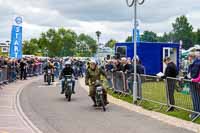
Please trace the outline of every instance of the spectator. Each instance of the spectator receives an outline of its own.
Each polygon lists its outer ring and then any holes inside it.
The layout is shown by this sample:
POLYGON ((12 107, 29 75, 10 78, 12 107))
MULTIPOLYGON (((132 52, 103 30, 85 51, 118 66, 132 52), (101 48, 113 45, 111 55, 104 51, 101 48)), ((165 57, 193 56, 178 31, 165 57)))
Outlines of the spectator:
MULTIPOLYGON (((144 74, 145 69, 140 60, 139 59, 138 55, 136 58, 136 64, 137 62, 136 69, 137 74, 140 74, 138 75, 143 74, 144 74)), ((140 77, 137 76, 137 96, 140 97, 141 97, 142 93, 141 95, 141 81, 140 77)), ((133 76, 130 76, 128 79, 128 83, 129 93, 130 91, 132 95, 133 93, 133 79, 134 81, 133 76)), ((131 74, 132 73, 134 73, 134 64, 132 64, 131 74)))
MULTIPOLYGON (((189 68, 192 63, 193 63, 195 56, 194 54, 190 54, 189 53, 188 58, 185 63, 184 68, 184 76, 190 77, 191 79, 191 76, 186 74, 188 73, 188 72, 190 68, 189 68)), ((190 73, 189 72, 189 74, 190 74, 190 73)))
POLYGON ((107 60, 107 62, 105 66, 105 70, 107 74, 108 88, 112 88, 113 87, 112 80, 112 73, 111 73, 114 67, 111 60, 107 60))
MULTIPOLYGON (((200 49, 198 49, 197 51, 196 49, 195 55, 196 57, 193 63, 189 66, 189 70, 188 73, 190 73, 191 77, 193 82, 197 82, 199 83, 192 83, 190 87, 191 94, 193 105, 193 110, 196 112, 200 112, 200 88, 199 81, 198 78, 199 80, 200 68, 200 49)), ((197 115, 196 113, 191 113, 189 117, 192 119, 193 119, 198 116, 197 115)))
POLYGON ((123 67, 119 59, 118 59, 114 61, 114 71, 123 71, 123 67))
POLYGON ((25 61, 25 59, 22 59, 20 62, 20 68, 21 74, 20 72, 20 77, 21 81, 23 78, 25 81, 26 77, 26 69, 27 65, 25 61))
MULTIPOLYGON (((169 104, 173 106, 174 104, 175 106, 174 93, 176 82, 177 81, 171 78, 176 78, 177 74, 178 76, 178 71, 176 66, 174 62, 172 61, 170 57, 166 57, 164 60, 164 62, 167 66, 163 77, 161 78, 167 78, 167 86, 168 92, 169 104)), ((174 109, 174 107, 170 107, 168 111, 173 111, 174 109)))

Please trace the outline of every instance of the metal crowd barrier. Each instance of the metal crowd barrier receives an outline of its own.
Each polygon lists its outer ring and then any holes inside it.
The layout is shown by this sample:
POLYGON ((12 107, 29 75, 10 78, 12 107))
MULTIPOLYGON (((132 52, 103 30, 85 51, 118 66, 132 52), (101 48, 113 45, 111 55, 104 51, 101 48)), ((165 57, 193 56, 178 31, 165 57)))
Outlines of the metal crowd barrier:
POLYGON ((27 70, 27 76, 29 77, 41 75, 43 72, 43 64, 41 63, 36 63, 34 64, 29 64, 27 70))
POLYGON ((2 75, 3 77, 2 70, 0 70, 0 71, 0 85, 3 84, 3 78, 2 75))
POLYGON ((113 83, 114 91, 117 92, 123 93, 127 93, 126 85, 125 76, 123 72, 114 72, 112 78, 113 76, 113 83))
MULTIPOLYGON (((143 101, 147 101, 159 104, 161 105, 160 109, 164 106, 168 107, 167 111, 171 110, 173 108, 181 109, 186 111, 191 112, 194 117, 192 117, 192 121, 194 121, 198 118, 200 117, 200 83, 195 83, 190 81, 192 80, 187 80, 183 79, 181 80, 177 78, 171 78, 163 79, 156 77, 158 76, 142 75, 138 75, 137 78, 137 99, 139 99, 141 104, 143 101)), ((133 74, 129 75, 126 74, 122 72, 114 72, 113 75, 113 79, 112 79, 114 87, 114 91, 126 94, 129 92, 129 94, 132 94, 133 80, 133 74)))
POLYGON ((167 85, 166 89, 167 91, 168 103, 169 109, 172 108, 172 107, 181 109, 187 111, 191 112, 196 116, 191 120, 194 121, 200 116, 200 83, 191 82, 191 80, 182 80, 175 78, 167 78, 167 85))
POLYGON ((144 101, 149 101, 155 103, 162 105, 160 106, 162 107, 167 105, 167 97, 166 84, 166 80, 164 80, 155 76, 145 75, 140 75, 141 81, 141 83, 138 82, 141 87, 141 102, 144 101))
POLYGON ((7 66, 6 66, 2 68, 2 77, 3 83, 8 83, 8 75, 7 66))
MULTIPOLYGON (((20 68, 16 66, 12 66, 8 67, 9 66, 3 66, 0 70, 0 84, 8 84, 6 83, 15 81, 20 78, 20 74, 21 72, 20 68)), ((27 76, 31 77, 34 76, 42 75, 43 71, 43 63, 38 63, 36 64, 34 65, 36 66, 32 65, 28 65, 26 70, 27 72, 27 76)))

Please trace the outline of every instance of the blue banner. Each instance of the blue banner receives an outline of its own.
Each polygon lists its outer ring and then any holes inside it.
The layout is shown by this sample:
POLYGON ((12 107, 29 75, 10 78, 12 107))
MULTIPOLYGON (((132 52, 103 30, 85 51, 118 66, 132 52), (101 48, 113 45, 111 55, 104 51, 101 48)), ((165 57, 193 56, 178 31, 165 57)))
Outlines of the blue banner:
MULTIPOLYGON (((140 42, 140 32, 138 28, 136 31, 136 42, 140 42)), ((133 29, 132 42, 134 42, 134 31, 136 30, 133 29)))
POLYGON ((13 24, 12 29, 11 41, 10 48, 10 57, 13 58, 21 59, 22 57, 22 26, 18 26, 14 25, 13 24))

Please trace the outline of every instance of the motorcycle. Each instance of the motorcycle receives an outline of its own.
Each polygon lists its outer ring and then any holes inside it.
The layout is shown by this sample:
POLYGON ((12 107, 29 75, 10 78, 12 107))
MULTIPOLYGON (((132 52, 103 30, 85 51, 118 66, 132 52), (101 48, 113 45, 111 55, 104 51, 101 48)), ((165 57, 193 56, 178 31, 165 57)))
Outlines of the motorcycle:
POLYGON ((51 83, 51 79, 52 73, 51 69, 48 69, 45 74, 45 82, 49 83, 47 84, 50 85, 51 83))
POLYGON ((106 106, 105 108, 106 104, 106 103, 103 91, 103 86, 102 86, 100 81, 98 80, 96 80, 95 85, 96 91, 95 96, 95 100, 97 107, 102 107, 104 112, 106 111, 106 106))
POLYGON ((65 75, 64 78, 65 79, 64 82, 64 88, 65 92, 64 90, 66 99, 68 99, 68 101, 71 101, 72 89, 73 85, 72 80, 72 76, 70 75, 65 75))

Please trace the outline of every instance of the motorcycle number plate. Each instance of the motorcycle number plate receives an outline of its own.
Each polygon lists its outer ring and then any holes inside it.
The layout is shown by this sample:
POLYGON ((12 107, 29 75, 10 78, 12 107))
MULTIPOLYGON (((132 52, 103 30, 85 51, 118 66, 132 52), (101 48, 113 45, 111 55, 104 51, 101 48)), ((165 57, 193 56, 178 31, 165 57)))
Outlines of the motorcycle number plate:
POLYGON ((72 79, 67 79, 68 82, 72 81, 70 80, 72 79))
POLYGON ((69 86, 72 86, 72 83, 69 83, 69 86))
POLYGON ((99 94, 99 95, 104 93, 101 91, 97 93, 99 94))

